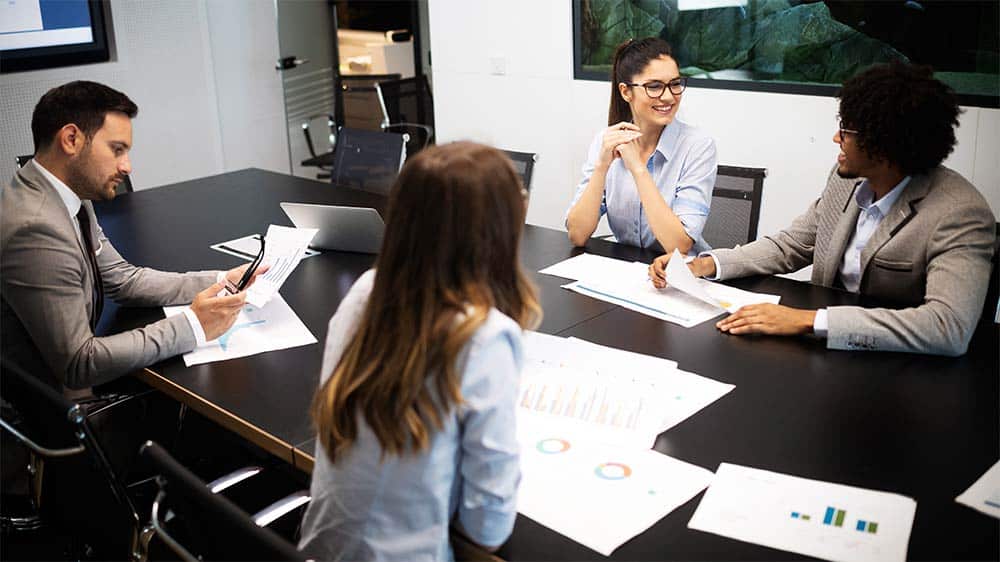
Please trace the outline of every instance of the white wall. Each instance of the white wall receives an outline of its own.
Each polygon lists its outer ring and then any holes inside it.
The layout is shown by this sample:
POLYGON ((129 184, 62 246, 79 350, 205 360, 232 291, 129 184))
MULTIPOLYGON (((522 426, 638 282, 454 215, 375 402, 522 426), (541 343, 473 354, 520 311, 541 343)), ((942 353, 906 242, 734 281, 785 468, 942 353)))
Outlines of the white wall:
MULTIPOLYGON (((565 0, 430 0, 430 36, 433 59, 436 131, 439 143, 459 139, 472 139, 510 149, 538 152, 540 156, 532 183, 528 223, 563 229, 562 218, 576 185, 589 142, 606 121, 610 87, 609 83, 573 80, 572 25, 571 1, 565 0), (505 76, 491 75, 491 58, 505 61, 505 76)), ((837 104, 834 98, 691 88, 684 95, 679 118, 704 129, 717 140, 720 164, 767 168, 759 234, 773 233, 791 222, 820 192, 838 149, 831 139, 836 127, 837 104)), ((1000 214, 1000 110, 967 108, 957 132, 959 142, 954 154, 945 162, 971 180, 988 198, 996 215, 1000 214)))
POLYGON ((129 1, 113 0, 111 6, 117 57, 105 63, 0 75, 0 176, 5 184, 15 171, 14 156, 33 152, 30 124, 32 110, 43 92, 68 81, 82 79, 101 82, 124 92, 139 105, 139 114, 133 123, 133 182, 138 190, 254 165, 288 171, 287 142, 280 116, 278 136, 260 125, 261 117, 277 111, 281 115, 280 81, 265 73, 249 74, 245 68, 251 63, 267 62, 272 70, 277 50, 277 37, 272 3, 267 0, 159 0, 129 1), (268 89, 272 80, 278 89, 277 103, 268 89), (209 11, 216 15, 210 23, 209 11))

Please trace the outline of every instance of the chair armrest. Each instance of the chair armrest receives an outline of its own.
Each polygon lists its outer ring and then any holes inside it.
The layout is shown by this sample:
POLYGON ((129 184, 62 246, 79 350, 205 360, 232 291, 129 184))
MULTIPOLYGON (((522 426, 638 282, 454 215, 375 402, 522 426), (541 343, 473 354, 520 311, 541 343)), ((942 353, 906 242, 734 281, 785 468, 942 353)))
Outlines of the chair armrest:
POLYGON ((238 469, 230 473, 216 479, 205 485, 213 494, 221 492, 261 472, 263 469, 257 466, 251 466, 238 469))
POLYGON ((71 456, 81 453, 85 451, 85 447, 81 445, 73 447, 57 449, 50 449, 36 443, 16 429, 5 420, 0 419, 0 427, 10 432, 15 438, 37 454, 47 458, 71 456))
POLYGON ((265 527, 269 524, 310 501, 311 497, 307 490, 301 490, 285 497, 275 502, 254 514, 252 518, 258 526, 265 527))

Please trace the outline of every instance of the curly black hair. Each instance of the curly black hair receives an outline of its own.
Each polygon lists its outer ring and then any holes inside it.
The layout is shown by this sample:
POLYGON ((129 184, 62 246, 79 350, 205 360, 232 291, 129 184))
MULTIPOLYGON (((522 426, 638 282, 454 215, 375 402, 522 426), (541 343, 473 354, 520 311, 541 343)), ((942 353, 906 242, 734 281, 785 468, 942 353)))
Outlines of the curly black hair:
POLYGON ((847 80, 840 91, 840 116, 843 127, 859 131, 857 138, 860 148, 873 158, 886 160, 896 165, 907 175, 926 172, 938 166, 952 151, 956 142, 954 129, 958 124, 959 109, 954 92, 949 86, 934 78, 930 67, 895 61, 888 64, 876 65, 847 80))

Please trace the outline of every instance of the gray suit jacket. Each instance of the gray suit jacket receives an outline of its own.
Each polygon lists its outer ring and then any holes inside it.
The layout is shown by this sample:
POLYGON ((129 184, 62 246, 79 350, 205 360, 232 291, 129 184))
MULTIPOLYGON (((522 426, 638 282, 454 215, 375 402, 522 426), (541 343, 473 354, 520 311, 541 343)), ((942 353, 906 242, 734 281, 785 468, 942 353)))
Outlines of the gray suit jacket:
MULTIPOLYGON (((197 342, 184 315, 167 318, 138 329, 103 337, 95 337, 90 326, 93 304, 92 289, 94 281, 84 250, 76 234, 74 223, 58 193, 32 161, 18 171, 10 185, 0 192, 0 313, 3 353, 38 376, 72 389, 79 389, 102 383, 174 355, 192 350, 197 342)), ((215 282, 216 272, 168 273, 133 266, 124 260, 98 227, 91 202, 83 201, 83 207, 90 217, 91 230, 85 233, 93 242, 106 295, 124 305, 150 306, 189 303, 199 291, 215 282)))
MULTIPOLYGON (((838 306, 828 308, 828 348, 901 351, 959 356, 965 352, 980 315, 988 287, 995 234, 995 219, 985 199, 965 178, 947 167, 939 167, 926 174, 914 175, 862 251, 860 293, 898 303, 907 308, 895 309, 838 306)), ((861 181, 845 180, 832 173, 820 198, 786 230, 734 249, 713 251, 720 264, 722 278, 791 272, 812 264, 812 283, 829 287, 835 286, 845 249, 855 231, 860 209, 854 202, 854 192, 861 181)))

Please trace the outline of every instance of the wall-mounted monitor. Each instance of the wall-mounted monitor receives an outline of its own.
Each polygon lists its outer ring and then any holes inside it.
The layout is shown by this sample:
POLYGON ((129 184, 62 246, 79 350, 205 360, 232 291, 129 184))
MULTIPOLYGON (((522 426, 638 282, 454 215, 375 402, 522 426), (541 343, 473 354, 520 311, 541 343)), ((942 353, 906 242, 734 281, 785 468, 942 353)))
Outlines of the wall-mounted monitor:
POLYGON ((4 73, 108 61, 110 57, 107 22, 104 2, 97 0, 0 0, 0 72, 4 73))

